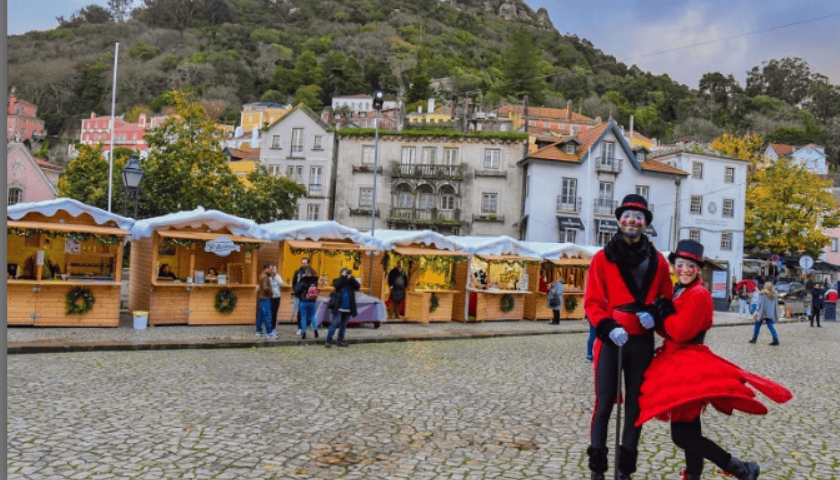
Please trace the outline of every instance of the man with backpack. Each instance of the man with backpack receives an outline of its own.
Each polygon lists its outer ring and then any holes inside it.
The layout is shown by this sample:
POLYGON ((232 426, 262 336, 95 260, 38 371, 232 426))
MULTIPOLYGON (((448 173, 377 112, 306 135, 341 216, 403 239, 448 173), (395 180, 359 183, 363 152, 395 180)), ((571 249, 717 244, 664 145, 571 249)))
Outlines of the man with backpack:
POLYGON ((344 340, 347 325, 350 318, 358 315, 356 299, 355 296, 360 287, 359 282, 353 277, 352 272, 348 267, 341 270, 340 276, 333 281, 334 290, 328 305, 328 313, 330 313, 332 318, 325 344, 326 348, 331 348, 332 340, 334 333, 338 328, 338 336, 337 338, 339 347, 347 347, 348 345, 344 340))
POLYGON ((303 327, 301 319, 301 315, 299 309, 299 299, 297 294, 295 294, 297 284, 309 268, 309 258, 305 257, 301 259, 301 267, 295 271, 292 278, 292 320, 296 319, 298 326, 297 335, 301 335, 303 327))
POLYGON ((315 338, 318 338, 318 330, 315 322, 316 304, 318 296, 318 278, 316 273, 313 269, 309 268, 302 274, 295 287, 294 292, 295 296, 298 300, 301 319, 301 338, 306 340, 306 335, 307 325, 311 325, 314 333, 315 338))

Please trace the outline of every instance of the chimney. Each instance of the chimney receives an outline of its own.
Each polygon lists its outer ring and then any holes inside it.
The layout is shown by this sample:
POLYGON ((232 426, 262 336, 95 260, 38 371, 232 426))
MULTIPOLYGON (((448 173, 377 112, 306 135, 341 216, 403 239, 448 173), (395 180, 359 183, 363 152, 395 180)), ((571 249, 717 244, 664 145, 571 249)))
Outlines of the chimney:
POLYGON ((428 98, 428 113, 434 113, 435 109, 435 100, 434 98, 430 98, 429 100, 428 98))
POLYGON ((567 120, 571 120, 572 118, 572 109, 573 107, 572 102, 571 100, 567 100, 567 120))
POLYGON ((633 146, 634 126, 634 115, 630 114, 630 128, 629 135, 631 149, 633 146))

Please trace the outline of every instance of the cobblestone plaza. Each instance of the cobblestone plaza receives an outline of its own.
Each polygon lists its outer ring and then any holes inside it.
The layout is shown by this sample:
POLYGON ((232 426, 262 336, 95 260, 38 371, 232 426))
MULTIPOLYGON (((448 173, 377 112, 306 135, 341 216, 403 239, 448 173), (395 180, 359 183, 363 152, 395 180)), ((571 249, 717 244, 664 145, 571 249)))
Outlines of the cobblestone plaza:
MULTIPOLYGON (((592 404, 592 365, 584 360, 586 333, 461 340, 359 344, 327 350, 321 344, 270 348, 8 355, 8 479, 171 479, 175 478, 262 479, 340 478, 355 479, 588 479, 585 455, 592 404)), ((704 414, 704 433, 742 459, 761 462, 761 479, 840 479, 840 324, 828 322, 820 330, 799 322, 779 325, 782 346, 771 348, 766 330, 756 346, 748 344, 752 326, 714 327, 706 341, 717 353, 750 370, 778 381, 794 391, 794 400, 782 406, 770 404, 767 416, 704 414)), ((653 422, 643 429, 637 480, 678 479, 684 461, 671 442, 667 423, 653 422)), ((703 478, 723 478, 708 461, 703 478)))

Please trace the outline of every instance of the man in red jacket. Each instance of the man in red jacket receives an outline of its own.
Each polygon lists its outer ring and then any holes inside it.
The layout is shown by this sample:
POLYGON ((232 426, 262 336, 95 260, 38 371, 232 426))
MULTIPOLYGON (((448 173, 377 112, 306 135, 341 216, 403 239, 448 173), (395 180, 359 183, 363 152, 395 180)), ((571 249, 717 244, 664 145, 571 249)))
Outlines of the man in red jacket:
POLYGON ((591 261, 584 299, 584 307, 587 318, 596 329, 595 358, 595 387, 596 399, 591 428, 591 443, 587 451, 592 480, 604 480, 607 469, 608 449, 606 445, 609 421, 617 394, 618 356, 620 351, 626 389, 624 396, 625 416, 618 461, 619 479, 631 479, 630 475, 636 471, 637 447, 641 431, 634 424, 639 412, 638 395, 644 372, 652 358, 654 349, 654 326, 672 310, 673 285, 670 278, 668 262, 654 247, 643 232, 652 219, 646 199, 639 195, 632 194, 626 196, 614 213, 619 223, 619 230, 602 251, 598 252, 591 261))

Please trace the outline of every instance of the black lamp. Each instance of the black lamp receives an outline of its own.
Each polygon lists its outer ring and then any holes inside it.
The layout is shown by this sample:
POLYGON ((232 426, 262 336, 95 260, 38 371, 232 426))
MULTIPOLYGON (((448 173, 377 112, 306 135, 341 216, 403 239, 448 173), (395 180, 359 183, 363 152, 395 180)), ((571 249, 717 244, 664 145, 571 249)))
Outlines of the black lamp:
POLYGON ((379 89, 375 89, 373 93, 373 108, 376 110, 383 110, 385 92, 379 89))
MULTIPOLYGON (((137 203, 139 186, 144 174, 138 155, 131 155, 128 162, 124 168, 122 173, 123 177, 123 182, 126 192, 127 197, 131 194, 134 198, 135 202, 134 207, 134 217, 137 218, 137 203)), ((124 204, 124 216, 125 214, 125 206, 124 204)))

